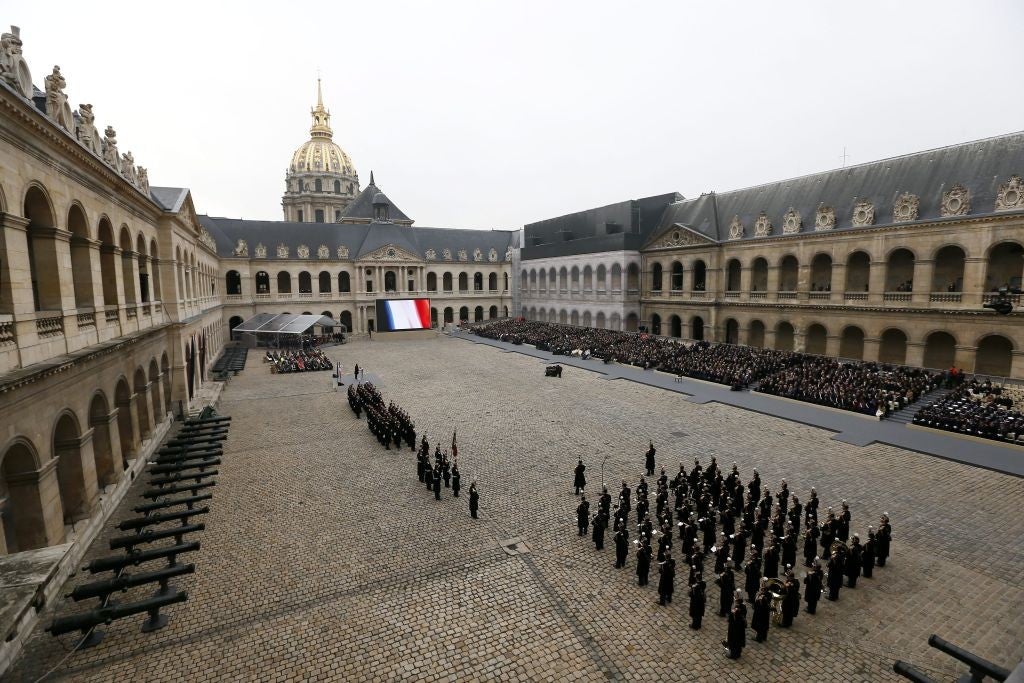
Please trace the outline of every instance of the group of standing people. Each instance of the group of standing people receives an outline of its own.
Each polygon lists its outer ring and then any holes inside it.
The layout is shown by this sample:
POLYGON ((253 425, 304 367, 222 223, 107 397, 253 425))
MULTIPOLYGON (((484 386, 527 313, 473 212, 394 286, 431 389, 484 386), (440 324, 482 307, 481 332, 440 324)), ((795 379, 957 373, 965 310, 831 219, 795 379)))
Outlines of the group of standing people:
MULTIPOLYGON (((445 489, 450 488, 454 497, 458 498, 461 490, 461 475, 458 468, 457 446, 453 438, 453 457, 449 458, 448 450, 442 452, 440 445, 436 445, 432 465, 430 453, 430 445, 424 434, 421 440, 416 456, 417 464, 417 475, 420 482, 425 483, 427 490, 433 492, 435 500, 441 500, 442 482, 445 489)), ((479 497, 476 480, 472 480, 469 491, 469 508, 472 519, 478 519, 479 497)))
POLYGON ((804 505, 783 479, 773 493, 755 469, 745 485, 735 462, 727 475, 722 472, 713 456, 705 468, 696 457, 690 471, 680 462, 678 472, 670 479, 663 468, 655 481, 653 512, 646 478, 655 476, 656 450, 652 441, 645 455, 645 472, 633 490, 625 480, 614 504, 607 486, 603 486, 593 515, 586 494, 586 466, 580 458, 574 472, 574 489, 581 498, 576 510, 579 536, 590 534, 597 550, 603 550, 606 531, 611 527, 614 537, 616 570, 626 566, 630 547, 630 529, 636 529, 636 571, 638 586, 647 586, 653 561, 657 563, 659 605, 670 604, 675 591, 676 563, 672 551, 675 544, 687 570, 690 628, 701 629, 707 601, 706 562, 713 562, 714 583, 718 588, 718 615, 728 619, 728 637, 723 643, 729 658, 738 658, 746 644, 748 600, 751 604, 749 625, 757 642, 765 642, 772 619, 781 627, 789 628, 801 609, 801 582, 794 574, 801 539, 805 572, 802 581, 806 613, 814 615, 823 592, 830 601, 838 600, 841 587, 855 588, 859 577, 872 578, 874 566, 884 567, 890 551, 892 531, 887 512, 882 514, 877 528, 868 526, 864 544, 857 533, 851 533, 851 512, 845 499, 838 512, 829 506, 819 519, 820 500, 814 487, 804 505), (827 558, 827 573, 820 558, 827 558), (630 518, 635 506, 635 523, 630 518))

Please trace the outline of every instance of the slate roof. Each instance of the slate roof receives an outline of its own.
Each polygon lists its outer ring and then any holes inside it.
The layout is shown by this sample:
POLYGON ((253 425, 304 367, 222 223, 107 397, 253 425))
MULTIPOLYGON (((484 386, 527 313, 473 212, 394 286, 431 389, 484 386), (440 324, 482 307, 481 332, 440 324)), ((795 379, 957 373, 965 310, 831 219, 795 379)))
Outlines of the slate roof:
POLYGON ((348 248, 350 259, 357 259, 388 245, 393 245, 425 259, 427 250, 434 249, 437 261, 444 261, 443 250, 449 249, 453 262, 458 262, 458 250, 465 250, 470 263, 475 249, 481 249, 485 263, 490 249, 496 249, 499 262, 504 261, 506 250, 514 244, 516 231, 474 230, 408 226, 391 223, 347 224, 248 220, 213 217, 202 215, 198 219, 216 241, 218 256, 232 258, 238 239, 246 239, 250 258, 255 258, 255 247, 261 243, 267 248, 268 260, 275 260, 277 246, 284 243, 289 249, 289 259, 297 260, 297 247, 305 244, 310 250, 310 260, 317 260, 317 252, 320 245, 326 245, 330 251, 332 260, 336 260, 337 248, 344 245, 348 248))
POLYGON ((817 208, 823 204, 835 210, 836 223, 833 231, 852 228, 853 207, 860 201, 870 201, 874 207, 874 227, 893 224, 893 209, 896 199, 905 192, 917 195, 920 203, 917 222, 941 219, 942 194, 958 182, 970 192, 970 216, 992 214, 999 185, 1008 181, 1012 174, 1024 175, 1024 131, 1008 134, 886 159, 722 193, 710 193, 677 202, 667 208, 659 230, 650 236, 649 244, 675 225, 686 226, 716 241, 729 240, 729 228, 734 216, 739 216, 745 228, 742 240, 763 239, 754 236, 753 224, 762 211, 770 218, 773 228, 770 237, 781 236, 784 216, 792 207, 802 215, 802 233, 813 232, 817 208))
POLYGON ((189 192, 188 188, 162 187, 150 186, 150 193, 151 197, 163 210, 176 213, 180 210, 189 192))
POLYGON ((413 221, 403 212, 375 185, 371 175, 371 181, 349 205, 342 211, 342 218, 354 218, 373 219, 375 216, 373 204, 374 199, 378 194, 384 197, 388 206, 388 219, 394 221, 413 221))

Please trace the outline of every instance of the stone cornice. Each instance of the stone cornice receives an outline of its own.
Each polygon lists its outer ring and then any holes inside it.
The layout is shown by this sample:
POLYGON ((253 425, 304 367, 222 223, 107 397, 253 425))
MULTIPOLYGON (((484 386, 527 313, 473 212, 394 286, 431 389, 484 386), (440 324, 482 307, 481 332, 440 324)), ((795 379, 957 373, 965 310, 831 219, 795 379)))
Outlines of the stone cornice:
POLYGON ((877 306, 854 306, 835 304, 798 304, 765 302, 761 303, 737 301, 702 300, 657 299, 641 298, 641 304, 655 306, 662 304, 701 307, 713 307, 721 309, 728 307, 754 309, 767 309, 801 311, 837 311, 847 313, 882 313, 946 315, 980 317, 986 317, 992 319, 1011 317, 1024 317, 1024 311, 1016 311, 1009 316, 1000 316, 994 312, 980 307, 976 309, 951 309, 877 306))

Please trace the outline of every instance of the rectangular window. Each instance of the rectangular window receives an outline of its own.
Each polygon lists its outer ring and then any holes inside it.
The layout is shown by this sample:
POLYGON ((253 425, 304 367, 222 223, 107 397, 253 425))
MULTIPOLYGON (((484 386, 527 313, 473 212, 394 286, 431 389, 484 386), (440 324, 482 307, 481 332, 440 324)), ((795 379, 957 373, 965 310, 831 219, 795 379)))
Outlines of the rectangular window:
POLYGON ((336 222, 340 221, 341 215, 341 211, 336 209, 335 214, 335 222, 336 222))
POLYGON ((298 210, 298 222, 303 222, 304 219, 303 212, 302 210, 298 210))
POLYGON ((324 211, 321 209, 315 209, 315 222, 320 223, 324 223, 324 211))
POLYGON ((367 280, 366 283, 366 292, 373 292, 373 284, 372 280, 367 280))

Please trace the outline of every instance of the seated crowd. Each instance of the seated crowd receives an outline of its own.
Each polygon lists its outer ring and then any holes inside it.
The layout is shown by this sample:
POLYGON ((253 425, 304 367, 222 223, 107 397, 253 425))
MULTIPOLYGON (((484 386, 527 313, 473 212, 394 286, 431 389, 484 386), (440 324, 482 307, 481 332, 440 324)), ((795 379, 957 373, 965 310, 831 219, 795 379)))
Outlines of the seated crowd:
POLYGON ((918 411, 913 418, 913 424, 985 438, 1016 443, 1024 443, 1024 413, 1014 408, 1015 402, 1002 387, 992 384, 990 380, 981 381, 974 379, 961 384, 940 400, 930 403, 918 411))
POLYGON ((278 352, 267 351, 264 361, 271 364, 271 371, 277 373, 284 373, 314 371, 333 370, 333 363, 319 347, 301 350, 278 352))

